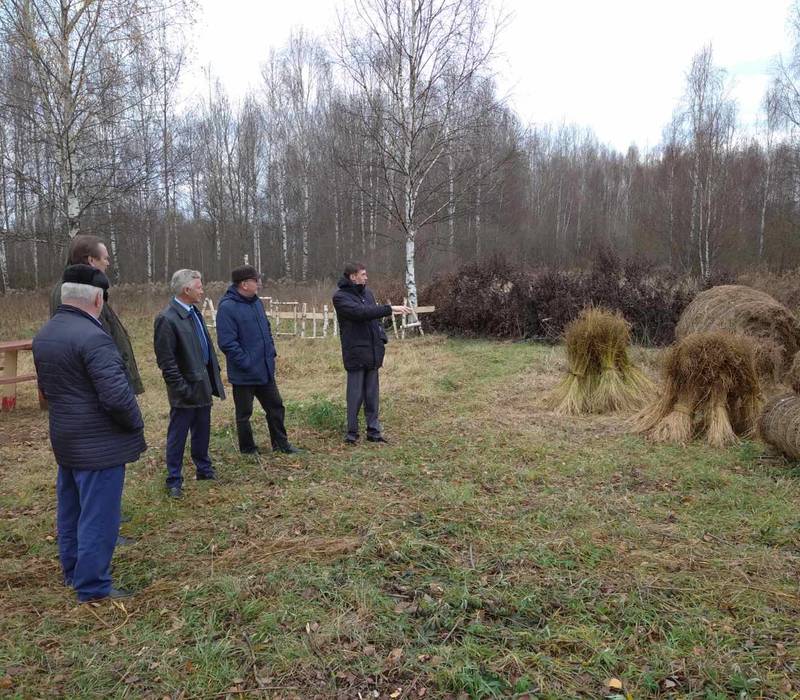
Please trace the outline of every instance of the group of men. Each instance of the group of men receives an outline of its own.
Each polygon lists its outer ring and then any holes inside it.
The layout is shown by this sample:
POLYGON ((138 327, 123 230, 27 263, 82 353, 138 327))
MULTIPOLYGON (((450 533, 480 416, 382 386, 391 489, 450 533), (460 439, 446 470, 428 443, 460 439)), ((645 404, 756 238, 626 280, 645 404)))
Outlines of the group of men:
MULTIPOLYGON (((145 391, 127 331, 108 303, 109 278, 105 274, 111 262, 105 244, 95 236, 78 235, 70 244, 67 267, 51 298, 51 318, 34 338, 33 351, 39 386, 48 404, 51 443, 57 464, 57 526, 59 553, 65 584, 74 588, 80 602, 130 596, 131 592, 112 586, 111 560, 119 532, 125 465, 137 460, 146 449, 143 419, 135 396, 145 391)), ((167 491, 172 498, 183 497, 183 459, 187 436, 198 481, 218 479, 209 454, 212 397, 226 398, 214 345, 198 306, 204 296, 201 273, 183 268, 172 275, 170 304, 157 315, 154 327, 154 352, 165 383, 170 407, 166 446, 167 491)), ((275 377, 276 352, 269 321, 258 294, 261 284, 260 272, 247 265, 232 270, 231 284, 218 305, 216 320, 218 345, 226 357, 228 380, 232 386, 239 451, 244 454, 258 454, 250 422, 255 398, 264 410, 273 451, 291 454, 302 452, 289 442, 284 422, 285 410, 275 377)), ((382 364, 387 337, 378 319, 411 311, 405 306, 379 305, 366 287, 367 275, 364 265, 347 263, 333 300, 339 322, 343 358, 347 376, 347 444, 358 443, 358 414, 363 404, 369 442, 386 442, 380 425, 378 371, 382 364)))

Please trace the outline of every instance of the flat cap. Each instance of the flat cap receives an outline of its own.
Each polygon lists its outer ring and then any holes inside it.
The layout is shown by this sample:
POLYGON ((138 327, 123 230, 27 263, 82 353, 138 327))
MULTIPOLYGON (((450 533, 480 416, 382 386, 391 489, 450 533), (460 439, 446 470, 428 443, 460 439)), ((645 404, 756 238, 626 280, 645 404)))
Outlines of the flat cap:
POLYGON ((67 267, 64 271, 62 278, 62 282, 88 285, 100 288, 107 291, 110 285, 108 278, 102 271, 87 264, 75 264, 67 267))

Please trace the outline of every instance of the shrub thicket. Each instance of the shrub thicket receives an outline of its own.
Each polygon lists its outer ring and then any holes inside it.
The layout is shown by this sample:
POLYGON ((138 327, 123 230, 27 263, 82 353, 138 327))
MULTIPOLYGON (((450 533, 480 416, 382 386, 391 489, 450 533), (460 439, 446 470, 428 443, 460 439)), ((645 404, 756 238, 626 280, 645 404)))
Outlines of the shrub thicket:
POLYGON ((501 258, 493 258, 480 263, 470 263, 457 271, 436 279, 421 295, 424 302, 436 305, 437 311, 430 317, 434 329, 453 335, 476 336, 515 339, 524 338, 556 343, 562 336, 565 328, 586 305, 599 305, 622 314, 631 326, 631 335, 635 342, 647 345, 665 345, 673 341, 675 325, 682 311, 699 291, 728 278, 704 282, 667 271, 641 260, 622 260, 607 251, 600 251, 593 266, 587 270, 564 271, 549 269, 523 271, 501 258))

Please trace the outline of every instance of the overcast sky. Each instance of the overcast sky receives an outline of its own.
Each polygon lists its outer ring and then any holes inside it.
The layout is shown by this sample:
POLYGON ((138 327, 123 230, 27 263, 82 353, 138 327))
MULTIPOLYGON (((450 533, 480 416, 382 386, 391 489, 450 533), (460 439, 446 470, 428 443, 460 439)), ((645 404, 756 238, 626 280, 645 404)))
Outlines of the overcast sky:
MULTIPOLYGON (((684 91, 685 74, 693 55, 707 42, 713 45, 716 64, 729 72, 732 96, 738 101, 741 125, 751 127, 757 122, 771 64, 780 53, 787 54, 791 45, 786 25, 792 0, 674 0, 667 2, 643 0, 504 0, 503 8, 511 17, 500 37, 494 68, 500 88, 524 123, 574 123, 592 128, 600 140, 623 151, 633 142, 643 149, 656 145, 684 91)), ((196 32, 194 67, 210 66, 235 101, 259 81, 260 66, 271 48, 284 44, 292 28, 301 26, 323 37, 336 27, 336 12, 347 0, 293 0, 270 2, 263 0, 200 0, 201 12, 196 32)), ((189 76, 190 84, 200 85, 201 79, 189 76)))

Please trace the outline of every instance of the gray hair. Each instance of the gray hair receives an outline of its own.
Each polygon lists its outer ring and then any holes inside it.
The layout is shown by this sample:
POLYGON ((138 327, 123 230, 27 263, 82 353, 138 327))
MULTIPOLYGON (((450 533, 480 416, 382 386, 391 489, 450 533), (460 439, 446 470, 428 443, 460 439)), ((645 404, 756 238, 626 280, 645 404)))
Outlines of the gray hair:
POLYGON ((187 269, 180 269, 173 274, 170 285, 172 291, 176 296, 181 294, 186 286, 187 287, 192 280, 201 278, 201 274, 199 271, 187 269))
POLYGON ((61 297, 62 301, 72 300, 85 305, 93 305, 98 294, 103 295, 103 289, 92 285, 68 282, 61 284, 61 297))

